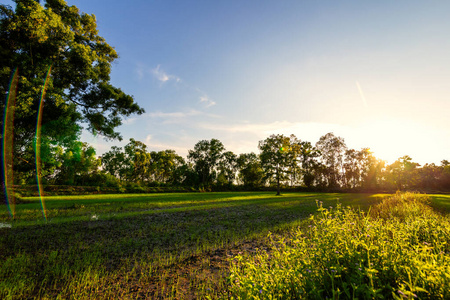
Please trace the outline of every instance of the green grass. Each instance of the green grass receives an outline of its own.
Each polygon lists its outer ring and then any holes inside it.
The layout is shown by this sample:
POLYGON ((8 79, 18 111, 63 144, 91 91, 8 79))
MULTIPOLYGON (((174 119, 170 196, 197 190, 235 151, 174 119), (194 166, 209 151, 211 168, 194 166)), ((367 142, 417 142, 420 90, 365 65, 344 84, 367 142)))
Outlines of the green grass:
POLYGON ((221 272, 215 264, 226 266, 227 253, 231 256, 242 243, 263 238, 270 232, 280 232, 298 225, 307 217, 316 210, 315 201, 318 197, 327 204, 334 205, 338 197, 342 203, 365 207, 377 202, 384 195, 292 193, 277 197, 272 193, 242 193, 206 193, 127 195, 102 195, 49 197, 45 198, 47 222, 42 217, 40 198, 23 198, 16 208, 15 220, 11 221, 4 206, 0 214, 0 223, 11 224, 13 228, 0 228, 0 258, 3 263, 0 268, 0 297, 12 298, 35 297, 65 297, 76 294, 78 298, 108 297, 113 295, 154 297, 158 295, 182 297, 186 294, 217 295, 227 290, 221 272), (211 273, 220 277, 208 282, 211 273))
MULTIPOLYGON (((230 298, 232 289, 227 278, 231 258, 241 253, 254 253, 258 250, 272 247, 266 236, 290 236, 294 229, 305 225, 310 215, 317 212, 316 198, 323 202, 323 207, 336 206, 337 198, 344 207, 349 206, 366 210, 388 195, 378 194, 349 194, 287 193, 281 196, 265 192, 232 192, 226 193, 213 193, 98 195, 53 197, 44 198, 47 211, 47 222, 42 216, 40 199, 35 197, 23 198, 16 208, 15 220, 11 220, 5 206, 0 207, 0 223, 11 227, 0 227, 0 298, 15 299, 30 298, 74 298, 81 299, 104 298, 212 298, 230 298)), ((440 203, 441 196, 437 194, 433 201, 440 203)))
POLYGON ((428 196, 431 198, 431 206, 437 210, 441 211, 445 213, 449 213, 450 211, 450 194, 442 195, 444 194, 432 194, 428 196))

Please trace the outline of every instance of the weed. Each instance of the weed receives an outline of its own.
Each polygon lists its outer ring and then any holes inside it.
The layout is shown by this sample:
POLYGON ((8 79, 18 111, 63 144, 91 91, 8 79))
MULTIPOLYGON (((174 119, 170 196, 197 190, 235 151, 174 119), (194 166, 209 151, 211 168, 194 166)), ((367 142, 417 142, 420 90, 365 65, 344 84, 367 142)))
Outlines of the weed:
POLYGON ((298 299, 302 298, 321 299, 330 298, 359 299, 370 299, 383 298, 389 295, 395 299, 416 297, 433 299, 450 297, 450 247, 450 219, 434 212, 427 205, 429 199, 421 195, 405 193, 396 195, 383 201, 369 214, 339 204, 334 208, 324 208, 322 203, 318 201, 318 214, 310 217, 310 222, 307 227, 295 229, 289 239, 272 240, 272 246, 275 250, 270 253, 262 251, 253 256, 238 256, 233 259, 229 280, 231 285, 232 299, 298 299))

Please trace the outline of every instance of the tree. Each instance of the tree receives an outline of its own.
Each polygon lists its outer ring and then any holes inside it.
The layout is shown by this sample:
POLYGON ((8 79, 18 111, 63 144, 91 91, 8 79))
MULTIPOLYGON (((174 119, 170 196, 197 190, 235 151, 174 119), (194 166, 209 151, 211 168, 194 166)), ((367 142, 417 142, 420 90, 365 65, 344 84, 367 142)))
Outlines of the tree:
POLYGON ((264 175, 259 158, 256 154, 252 152, 253 153, 248 153, 240 154, 237 160, 237 164, 239 171, 238 178, 243 182, 244 186, 254 188, 259 186, 263 183, 263 179, 264 175))
POLYGON ((234 181, 236 178, 236 174, 238 169, 237 162, 237 156, 231 151, 227 151, 223 153, 222 158, 219 163, 218 172, 219 170, 219 176, 222 176, 224 180, 223 184, 230 186, 234 183, 234 181))
POLYGON ((129 143, 124 147, 125 155, 125 168, 126 180, 134 182, 141 182, 148 181, 151 164, 151 154, 147 152, 147 147, 144 143, 131 138, 129 143))
POLYGON ((125 170, 126 166, 125 153, 123 152, 121 147, 112 146, 110 151, 104 153, 101 157, 101 161, 104 172, 105 171, 111 175, 122 180, 125 178, 125 170))
POLYGON ((280 182, 286 179, 286 175, 287 175, 290 164, 290 138, 283 135, 272 135, 263 141, 260 141, 258 146, 261 152, 260 155, 261 165, 266 175, 267 180, 274 179, 276 183, 277 189, 277 195, 280 195, 280 182))
POLYGON ((316 170, 320 169, 319 168, 319 163, 316 158, 320 156, 320 152, 314 147, 313 147, 311 143, 306 141, 301 142, 300 155, 300 161, 303 178, 303 182, 307 188, 312 186, 314 182, 317 175, 316 170))
POLYGON ((440 167, 442 172, 442 176, 440 180, 439 179, 440 188, 443 190, 449 191, 450 189, 450 162, 447 160, 443 160, 441 161, 441 165, 440 167))
POLYGON ((379 189, 383 179, 383 175, 386 163, 384 160, 379 159, 374 156, 372 151, 368 148, 364 148, 359 151, 359 160, 361 175, 360 173, 361 179, 361 187, 367 190, 379 189))
POLYGON ((71 185, 77 184, 84 185, 88 175, 98 170, 98 169, 101 164, 101 160, 96 157, 95 149, 84 142, 76 141, 68 147, 60 154, 58 159, 60 163, 55 175, 55 183, 71 185))
POLYGON ((396 160, 395 162, 388 166, 386 171, 388 180, 390 184, 394 187, 399 190, 407 189, 412 187, 417 184, 418 180, 419 180, 417 171, 417 167, 420 166, 418 163, 413 162, 411 156, 405 155, 396 160))
POLYGON ((211 139, 210 141, 204 140, 200 141, 194 146, 194 150, 189 150, 188 156, 188 160, 193 164, 193 170, 198 174, 199 184, 204 186, 212 184, 215 180, 217 175, 217 171, 219 164, 222 159, 225 148, 223 144, 219 140, 215 139, 211 139))
POLYGON ((289 166, 288 169, 288 173, 290 177, 290 186, 294 186, 295 185, 300 181, 301 177, 301 166, 300 162, 302 149, 302 142, 293 135, 291 135, 290 138, 289 142, 288 161, 289 166))
POLYGON ((442 168, 439 167, 432 163, 430 164, 425 164, 422 168, 418 169, 418 175, 420 179, 420 181, 419 188, 428 190, 433 189, 437 189, 439 186, 439 182, 442 177, 442 168))
POLYGON ((341 182, 341 176, 343 167, 343 163, 344 153, 347 147, 346 146, 343 138, 337 137, 332 133, 327 133, 326 135, 322 136, 316 144, 316 148, 320 151, 321 155, 322 162, 326 167, 326 178, 328 187, 338 187, 341 182))
POLYGON ((46 0, 44 6, 33 0, 14 0, 16 5, 14 10, 6 5, 0 5, 0 87, 1 109, 4 110, 6 97, 9 93, 9 79, 14 70, 18 69, 17 99, 14 108, 15 115, 14 126, 14 165, 20 164, 24 168, 35 169, 34 164, 26 164, 21 158, 28 156, 27 152, 32 151, 36 128, 36 123, 44 80, 48 74, 42 120, 42 135, 50 144, 67 146, 78 139, 82 123, 87 125, 87 129, 96 134, 100 134, 109 139, 121 138, 115 128, 121 124, 121 117, 145 112, 135 102, 132 96, 128 95, 118 88, 110 84, 111 63, 118 57, 114 48, 107 44, 104 38, 98 35, 95 16, 80 12, 76 6, 68 6, 64 0, 46 0))
POLYGON ((176 154, 175 150, 164 150, 159 152, 153 151, 150 153, 151 157, 151 172, 154 181, 158 182, 169 183, 182 183, 182 174, 180 173, 180 169, 185 163, 184 159, 180 156, 176 154))

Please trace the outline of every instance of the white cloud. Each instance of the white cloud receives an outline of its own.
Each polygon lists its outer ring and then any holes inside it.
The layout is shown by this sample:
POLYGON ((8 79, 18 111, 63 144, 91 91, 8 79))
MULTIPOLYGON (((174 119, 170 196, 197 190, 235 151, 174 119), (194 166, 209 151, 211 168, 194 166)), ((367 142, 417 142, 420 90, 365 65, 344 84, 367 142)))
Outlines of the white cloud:
POLYGON ((157 67, 151 70, 151 72, 155 77, 155 78, 163 83, 164 83, 170 80, 173 80, 177 82, 180 82, 181 80, 180 78, 174 75, 170 75, 161 69, 160 65, 157 66, 157 67))
POLYGON ((190 109, 190 110, 174 112, 164 112, 158 111, 150 113, 147 113, 142 116, 146 117, 150 117, 152 119, 160 119, 163 121, 158 121, 158 123, 165 124, 183 124, 186 126, 191 127, 198 123, 198 118, 202 117, 207 118, 220 119, 220 116, 213 114, 206 113, 195 109, 190 109))
POLYGON ((216 105, 216 102, 212 101, 207 95, 204 95, 200 97, 200 102, 205 104, 205 106, 206 108, 216 105))
POLYGON ((191 116, 194 116, 202 114, 200 111, 194 110, 189 110, 191 111, 183 112, 173 112, 167 113, 159 111, 155 112, 149 113, 147 115, 153 118, 161 118, 176 119, 183 118, 191 116))
POLYGON ((270 123, 249 123, 227 124, 213 124, 205 123, 198 125, 204 129, 208 129, 216 131, 224 131, 230 133, 253 133, 257 135, 268 135, 278 133, 283 133, 288 132, 293 133, 292 130, 297 130, 300 125, 308 124, 310 123, 296 123, 285 121, 277 121, 270 123))
MULTIPOLYGON (((161 83, 161 85, 167 82, 172 81, 180 84, 176 86, 187 92, 186 94, 192 94, 193 92, 198 93, 199 101, 202 104, 203 108, 208 108, 212 106, 216 105, 216 102, 211 99, 205 92, 200 89, 185 82, 178 76, 166 73, 161 67, 162 66, 158 64, 156 68, 150 70, 151 74, 161 83)), ((136 72, 139 79, 143 79, 143 72, 141 66, 137 66, 136 72)))
POLYGON ((130 125, 136 122, 137 118, 135 117, 131 117, 133 118, 126 118, 122 119, 122 124, 125 125, 130 125))
POLYGON ((144 77, 145 73, 143 68, 142 65, 138 65, 135 70, 136 73, 139 80, 142 80, 144 77))
POLYGON ((150 142, 152 138, 152 135, 147 135, 145 139, 145 144, 147 144, 147 146, 150 142))

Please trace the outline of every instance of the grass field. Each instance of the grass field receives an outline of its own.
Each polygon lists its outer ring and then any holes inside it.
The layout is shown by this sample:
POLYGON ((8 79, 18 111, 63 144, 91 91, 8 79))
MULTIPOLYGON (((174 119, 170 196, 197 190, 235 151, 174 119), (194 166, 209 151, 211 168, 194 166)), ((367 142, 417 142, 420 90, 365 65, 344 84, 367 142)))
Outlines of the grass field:
MULTIPOLYGON (((45 197, 47 222, 43 217, 39 198, 24 198, 16 207, 16 218, 12 222, 4 205, 0 209, 0 298, 20 299, 25 298, 120 298, 124 299, 147 298, 227 298, 235 288, 230 283, 229 271, 232 258, 239 254, 252 253, 275 247, 266 236, 282 238, 283 234, 309 222, 309 216, 317 211, 316 199, 322 201, 323 207, 336 206, 338 198, 343 207, 349 206, 367 210, 387 196, 380 194, 343 194, 287 193, 281 196, 265 192, 210 193, 105 195, 45 197)), ((443 195, 433 195, 433 203, 442 210, 449 209, 450 197, 443 195)))

